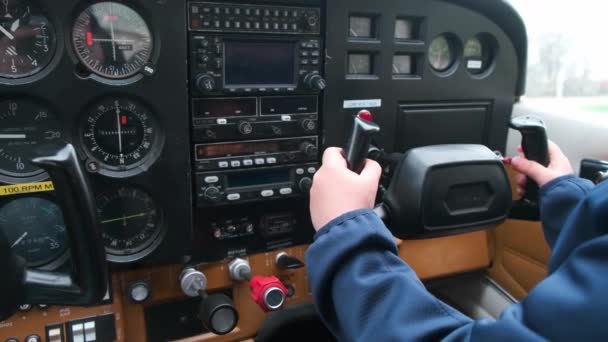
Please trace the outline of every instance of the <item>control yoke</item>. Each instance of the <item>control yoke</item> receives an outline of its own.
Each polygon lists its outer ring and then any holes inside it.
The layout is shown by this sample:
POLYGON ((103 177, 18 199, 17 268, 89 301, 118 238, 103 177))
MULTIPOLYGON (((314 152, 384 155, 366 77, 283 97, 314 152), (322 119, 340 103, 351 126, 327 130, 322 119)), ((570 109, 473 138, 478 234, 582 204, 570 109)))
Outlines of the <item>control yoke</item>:
MULTIPOLYGON (((550 161, 548 146, 548 141, 545 123, 539 118, 531 116, 522 116, 511 119, 510 127, 520 132, 522 136, 522 141, 521 145, 524 153, 527 159, 537 162, 546 167, 549 165, 550 161)), ((539 187, 532 179, 528 179, 523 200, 533 203, 537 203, 539 187)))
POLYGON ((3 232, 0 231, 0 273, 6 277, 0 284, 0 293, 4 294, 0 306, 0 320, 7 318, 14 313, 18 305, 25 303, 32 304, 43 304, 85 306, 97 304, 102 301, 108 290, 108 278, 106 258, 96 214, 93 196, 86 173, 80 164, 73 146, 69 143, 60 145, 44 145, 35 153, 40 156, 33 159, 32 164, 44 169, 50 176, 56 190, 56 195, 61 206, 71 244, 71 260, 74 265, 72 274, 64 274, 26 268, 24 260, 13 253, 3 232))

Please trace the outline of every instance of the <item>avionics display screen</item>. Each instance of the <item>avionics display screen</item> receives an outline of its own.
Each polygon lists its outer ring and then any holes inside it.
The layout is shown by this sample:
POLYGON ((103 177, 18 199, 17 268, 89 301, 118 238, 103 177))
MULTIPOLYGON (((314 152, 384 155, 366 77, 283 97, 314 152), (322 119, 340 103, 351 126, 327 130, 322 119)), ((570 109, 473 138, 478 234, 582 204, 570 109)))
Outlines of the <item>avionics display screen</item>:
POLYGON ((290 182, 290 177, 289 170, 283 169, 278 170, 262 171, 232 174, 228 175, 227 180, 227 184, 228 188, 239 188, 252 186, 267 185, 279 183, 286 183, 290 182))
POLYGON ((225 64, 225 87, 285 86, 296 86, 295 56, 296 52, 296 43, 292 41, 256 41, 226 40, 224 44, 225 64))
POLYGON ((200 159, 221 157, 230 156, 234 157, 238 156, 259 154, 264 153, 274 153, 282 151, 279 143, 275 141, 263 142, 252 142, 233 144, 202 145, 197 145, 196 148, 197 158, 200 159))

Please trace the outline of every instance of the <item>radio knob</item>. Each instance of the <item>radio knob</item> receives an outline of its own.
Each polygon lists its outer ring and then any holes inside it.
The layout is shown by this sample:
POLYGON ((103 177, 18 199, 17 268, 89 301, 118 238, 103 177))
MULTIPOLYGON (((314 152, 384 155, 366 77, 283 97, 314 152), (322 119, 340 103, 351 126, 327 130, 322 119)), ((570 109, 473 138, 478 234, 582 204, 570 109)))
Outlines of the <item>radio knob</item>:
POLYGON ((208 187, 204 192, 203 196, 207 201, 212 202, 216 202, 220 200, 221 198, 221 191, 216 187, 208 187))
POLYGON ((306 75, 304 79, 304 85, 310 89, 318 91, 322 91, 326 88, 327 84, 325 80, 321 75, 312 73, 307 75, 306 75))
POLYGON ((303 142, 300 146, 300 151, 304 153, 307 157, 312 158, 316 157, 318 152, 317 146, 309 142, 303 142))
POLYGON ((253 131, 253 127, 251 123, 249 122, 244 121, 239 123, 238 128, 239 132, 243 135, 250 135, 253 131))
POLYGON ((307 177, 303 178, 299 181, 299 187, 302 193, 306 193, 305 194, 309 193, 312 187, 313 182, 311 178, 307 177))
POLYGON ((304 119, 301 124, 302 128, 306 131, 313 131, 315 130, 317 126, 315 121, 311 119, 304 119))
POLYGON ((215 80, 210 75, 206 74, 201 74, 197 76, 196 81, 196 86, 199 91, 203 93, 209 92, 213 92, 215 89, 215 80))

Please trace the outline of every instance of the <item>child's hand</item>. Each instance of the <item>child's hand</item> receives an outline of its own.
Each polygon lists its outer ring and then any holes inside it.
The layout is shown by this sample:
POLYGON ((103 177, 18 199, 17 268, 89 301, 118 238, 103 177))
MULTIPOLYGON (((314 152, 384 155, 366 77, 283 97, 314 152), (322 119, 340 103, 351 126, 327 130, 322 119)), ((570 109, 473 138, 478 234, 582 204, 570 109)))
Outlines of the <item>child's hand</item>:
MULTIPOLYGON (((528 177, 532 178, 540 187, 559 177, 574 173, 573 169, 569 161, 558 146, 554 143, 550 141, 549 144, 549 151, 550 163, 548 167, 545 167, 538 163, 527 159, 523 155, 513 158, 511 163, 513 168, 519 173, 517 176, 517 192, 520 196, 524 195, 528 177)), ((518 150, 522 151, 521 146, 518 150)))
POLYGON ((360 175, 350 171, 347 167, 347 163, 341 153, 341 148, 328 148, 325 152, 323 158, 323 165, 315 175, 310 195, 310 207, 313 226, 317 231, 334 219, 341 215, 354 210, 374 207, 376 195, 382 170, 377 162, 368 159, 360 175))

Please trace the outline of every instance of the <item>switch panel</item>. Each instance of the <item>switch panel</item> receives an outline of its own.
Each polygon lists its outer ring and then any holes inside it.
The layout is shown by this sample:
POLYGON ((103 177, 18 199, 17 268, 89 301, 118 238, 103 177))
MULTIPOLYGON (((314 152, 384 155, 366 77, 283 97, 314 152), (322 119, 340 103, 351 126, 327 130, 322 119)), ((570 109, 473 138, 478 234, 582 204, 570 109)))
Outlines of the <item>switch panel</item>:
POLYGON ((112 313, 108 315, 100 316, 77 320, 71 321, 67 323, 67 342, 114 342, 116 339, 116 332, 115 317, 112 313))

